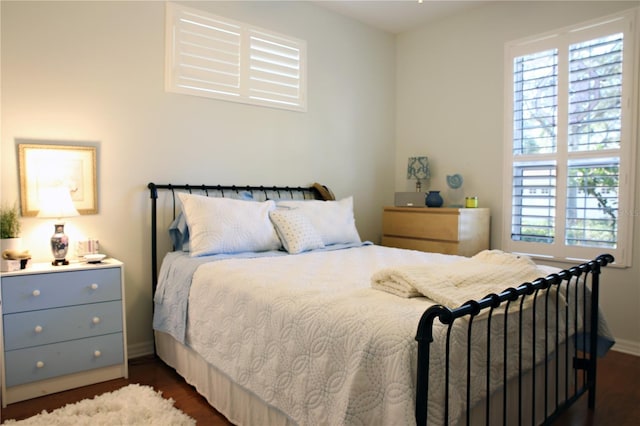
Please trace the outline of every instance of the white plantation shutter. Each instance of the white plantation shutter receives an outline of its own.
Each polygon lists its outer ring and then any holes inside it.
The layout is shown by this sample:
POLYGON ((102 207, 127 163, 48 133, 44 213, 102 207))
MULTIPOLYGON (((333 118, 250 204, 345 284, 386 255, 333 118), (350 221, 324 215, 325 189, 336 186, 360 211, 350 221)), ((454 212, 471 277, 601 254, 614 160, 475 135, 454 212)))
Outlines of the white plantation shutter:
MULTIPOLYGON (((240 58, 241 30, 240 26, 225 22, 182 8, 176 8, 173 13, 171 38, 171 86, 179 92, 204 95, 208 93, 226 96, 238 96, 240 85, 240 58)), ((167 7, 172 7, 169 3, 167 7)))
POLYGON ((613 249, 617 247, 618 238, 619 196, 620 182, 619 178, 620 158, 598 158, 596 159, 584 159, 570 160, 568 166, 568 173, 566 207, 566 235, 565 239, 568 246, 586 246, 613 249))
POLYGON ((633 69, 638 59, 634 43, 638 34, 635 25, 638 9, 614 17, 507 45, 507 112, 505 154, 505 169, 510 177, 504 203, 505 209, 511 213, 506 216, 504 245, 507 250, 558 259, 588 259, 608 251, 616 257, 616 263, 628 265, 631 258, 631 224, 634 188, 633 153, 637 138, 637 124, 635 108, 637 95, 633 90, 638 71, 633 69))
POLYGON ((616 33, 611 35, 573 44, 569 47, 569 110, 568 145, 570 151, 620 149, 622 90, 622 75, 623 33, 616 33))
POLYGON ((556 89, 558 82, 558 53, 556 49, 540 52, 515 58, 513 70, 514 86, 513 123, 514 121, 513 144, 514 154, 546 153, 556 151, 556 130, 554 124, 557 120, 557 112, 558 98, 556 89))
POLYGON ((306 111, 306 42, 297 39, 172 3, 167 3, 166 42, 166 91, 300 111, 306 111))
POLYGON ((524 241, 548 243, 552 243, 555 237, 556 195, 556 168, 555 163, 534 162, 530 163, 514 163, 513 185, 514 201, 512 213, 512 227, 511 236, 514 241, 524 241))
POLYGON ((302 71, 301 50, 299 43, 254 29, 249 29, 249 38, 250 59, 249 64, 249 97, 257 100, 295 106, 299 105, 303 94, 301 88, 302 71))

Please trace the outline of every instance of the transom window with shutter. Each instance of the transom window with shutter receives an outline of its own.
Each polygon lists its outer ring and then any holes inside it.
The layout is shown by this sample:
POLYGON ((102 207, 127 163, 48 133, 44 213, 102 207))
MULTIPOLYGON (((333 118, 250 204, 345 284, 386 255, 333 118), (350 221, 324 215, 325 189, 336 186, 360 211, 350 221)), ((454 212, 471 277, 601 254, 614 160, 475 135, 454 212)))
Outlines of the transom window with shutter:
POLYGON ((506 47, 506 75, 505 173, 509 177, 504 199, 505 212, 504 245, 506 250, 560 260, 590 259, 604 252, 613 253, 619 265, 629 265, 631 258, 635 155, 638 136, 638 55, 637 50, 638 30, 635 26, 638 9, 619 15, 526 40, 508 43, 506 47))
POLYGON ((298 111, 306 111, 306 42, 270 31, 169 2, 166 7, 166 72, 165 85, 167 91, 298 111))

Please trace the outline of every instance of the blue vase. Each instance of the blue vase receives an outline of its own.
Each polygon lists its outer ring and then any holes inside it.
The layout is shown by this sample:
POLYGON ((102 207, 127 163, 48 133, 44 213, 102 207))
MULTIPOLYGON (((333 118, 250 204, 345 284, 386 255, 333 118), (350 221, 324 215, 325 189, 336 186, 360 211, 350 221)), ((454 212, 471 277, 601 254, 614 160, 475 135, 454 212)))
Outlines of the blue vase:
POLYGON ((429 207, 441 207, 443 204, 443 199, 440 194, 440 191, 429 191, 426 197, 426 205, 429 207))

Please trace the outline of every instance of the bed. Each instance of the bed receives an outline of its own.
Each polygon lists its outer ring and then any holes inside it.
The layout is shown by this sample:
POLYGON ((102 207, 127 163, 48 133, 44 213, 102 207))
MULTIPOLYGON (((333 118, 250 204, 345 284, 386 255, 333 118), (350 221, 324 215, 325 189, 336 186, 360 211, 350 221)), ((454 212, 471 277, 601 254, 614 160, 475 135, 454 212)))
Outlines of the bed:
POLYGON ((328 188, 317 183, 310 187, 256 187, 205 185, 149 184, 151 211, 151 238, 156 352, 163 361, 175 369, 233 423, 246 425, 333 424, 534 424, 549 423, 585 393, 590 409, 595 407, 596 359, 614 343, 598 308, 600 269, 615 260, 608 254, 565 270, 537 265, 525 256, 488 250, 469 258, 384 247, 360 240, 353 216, 353 198, 336 199, 328 188))

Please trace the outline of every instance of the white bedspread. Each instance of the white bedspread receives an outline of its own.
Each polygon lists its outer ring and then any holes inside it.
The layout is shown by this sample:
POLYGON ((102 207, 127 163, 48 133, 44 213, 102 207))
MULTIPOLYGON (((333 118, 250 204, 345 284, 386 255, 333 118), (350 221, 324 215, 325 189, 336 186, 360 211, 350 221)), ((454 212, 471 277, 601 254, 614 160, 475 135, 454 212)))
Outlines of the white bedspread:
MULTIPOLYGON (((375 246, 365 246, 335 251, 253 259, 229 259, 200 265, 194 274, 190 289, 186 342, 206 360, 236 382, 301 425, 414 425, 414 417, 417 346, 415 336, 419 318, 433 302, 423 297, 403 298, 371 288, 371 276, 381 268, 393 268, 420 263, 438 268, 464 258, 375 246)), ((430 424, 443 424, 444 410, 442 399, 444 360, 442 349, 446 328, 440 325, 433 330, 435 343, 431 353, 429 417, 430 424)), ((449 421, 454 425, 463 414, 466 388, 466 350, 456 350, 451 353, 452 370, 449 421)), ((473 373, 473 404, 484 398, 484 376, 473 373)), ((474 372, 485 370, 486 350, 473 350, 471 362, 474 372)), ((483 345, 486 333, 482 320, 476 319, 471 346, 483 345)), ((502 344, 499 338, 492 346, 492 370, 500 373, 502 344)), ((467 346, 466 327, 454 327, 452 334, 453 345, 467 346)), ((502 315, 493 317, 492 329, 502 329, 502 315)), ((524 348, 523 365, 531 365, 530 351, 524 348)), ((536 347, 536 360, 545 358, 544 347, 536 347)), ((501 374, 493 374, 492 387, 501 383, 501 374)), ((529 331, 525 331, 524 341, 530 341, 529 331)), ((486 296, 482 289, 474 298, 486 296)), ((565 338, 561 329, 560 342, 565 338)), ((515 320, 508 327, 516 327, 515 320)))
POLYGON ((530 258, 496 250, 485 250, 472 257, 459 260, 437 268, 422 264, 406 265, 381 269, 372 276, 372 287, 403 297, 416 297, 422 295, 451 309, 456 308, 468 301, 494 293, 498 293, 511 286, 517 286, 525 282, 530 282, 549 273, 537 266, 530 258))
POLYGON ((424 261, 435 265, 455 261, 457 257, 371 246, 332 252, 248 260, 238 259, 221 261, 199 267, 193 279, 189 303, 187 342, 209 362, 217 366, 232 379, 288 415, 299 425, 335 425, 414 424, 414 387, 417 349, 415 338, 418 320, 430 303, 424 298, 403 299, 370 288, 371 275, 377 268, 424 261))
POLYGON ((434 264, 450 262, 460 258, 443 255, 404 251, 376 246, 247 261, 241 259, 221 261, 201 266, 194 275, 189 302, 188 343, 208 361, 216 365, 234 380, 270 404, 286 413, 297 423, 303 425, 331 424, 335 425, 414 424, 414 391, 416 356, 415 336, 418 320, 430 303, 423 298, 404 299, 370 288, 372 265, 389 266, 423 261, 434 264))

